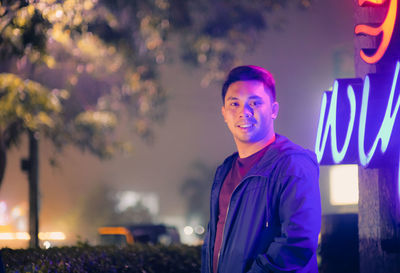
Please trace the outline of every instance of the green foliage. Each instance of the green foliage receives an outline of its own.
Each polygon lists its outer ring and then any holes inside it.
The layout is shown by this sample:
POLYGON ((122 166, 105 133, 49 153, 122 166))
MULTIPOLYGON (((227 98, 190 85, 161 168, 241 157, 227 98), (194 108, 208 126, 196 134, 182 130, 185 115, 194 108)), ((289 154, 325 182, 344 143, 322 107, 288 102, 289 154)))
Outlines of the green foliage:
MULTIPOLYGON (((61 109, 61 105, 60 100, 63 98, 59 95, 62 93, 51 92, 39 83, 28 80, 24 80, 13 74, 2 73, 0 76, 0 127, 5 128, 7 124, 5 123, 21 122, 23 126, 33 131, 39 129, 40 126, 52 127, 54 125, 54 121, 50 115, 60 113, 61 109)), ((66 93, 64 96, 68 96, 67 95, 67 91, 62 91, 66 93)))
POLYGON ((182 60, 187 64, 204 67, 207 71, 200 83, 205 86, 213 81, 221 79, 227 70, 240 62, 241 56, 256 46, 260 32, 268 28, 271 23, 267 19, 269 13, 294 4, 307 7, 311 0, 255 0, 250 2, 245 0, 205 0, 197 1, 175 0, 37 0, 0 1, 0 70, 9 73, 3 76, 10 78, 12 73, 21 80, 3 80, 0 93, 8 92, 16 104, 10 107, 6 115, 0 116, 0 125, 7 134, 0 135, 0 154, 13 143, 25 129, 36 129, 40 132, 45 129, 45 135, 51 139, 58 150, 71 143, 84 150, 88 150, 101 158, 109 158, 114 152, 131 148, 121 137, 116 120, 123 120, 136 134, 151 140, 153 125, 164 117, 167 96, 159 81, 159 66, 177 60, 182 60), (21 98, 21 87, 27 91, 41 89, 40 96, 28 99, 29 107, 39 109, 36 113, 29 113, 28 105, 21 98), (63 97, 67 92, 69 96, 58 104, 57 111, 47 106, 45 101, 51 96, 56 98, 63 97), (14 120, 8 116, 22 117, 23 125, 16 131, 14 120))
POLYGON ((16 75, 8 73, 0 73, 0 132, 6 140, 5 144, 9 146, 14 143, 18 143, 19 134, 25 130, 42 131, 45 133, 49 133, 59 121, 59 115, 62 109, 61 105, 62 101, 68 97, 68 92, 65 90, 54 90, 51 92, 44 86, 36 82, 28 80, 24 80, 16 75))
POLYGON ((0 4, 0 14, 1 18, 0 27, 1 32, 0 41, 1 43, 0 58, 7 58, 11 56, 21 57, 26 55, 33 60, 37 60, 37 57, 45 53, 47 36, 46 32, 50 26, 49 22, 44 19, 39 11, 34 8, 34 6, 28 4, 28 1, 2 1, 0 4))
MULTIPOLYGON (((69 98, 62 103, 58 118, 49 135, 56 147, 60 149, 70 142, 84 150, 88 150, 101 158, 107 158, 118 150, 129 148, 119 137, 116 122, 122 116, 129 116, 133 131, 144 137, 151 137, 151 125, 162 117, 164 113, 165 94, 159 85, 157 72, 155 67, 157 63, 155 53, 161 40, 154 31, 154 20, 147 16, 140 21, 134 19, 118 20, 124 12, 123 8, 110 10, 105 3, 91 0, 78 0, 56 1, 52 0, 4 2, 0 6, 3 21, 0 25, 0 57, 3 61, 2 69, 52 89, 68 90, 69 98), (142 48, 146 48, 145 52, 140 52, 142 48)), ((10 124, 8 119, 3 119, 6 128, 10 124)), ((16 86, 4 87, 10 90, 16 86)), ((18 134, 24 131, 14 131, 18 134)))
POLYGON ((89 110, 81 113, 75 118, 75 123, 77 131, 75 138, 78 140, 77 145, 83 148, 86 146, 90 148, 93 153, 98 155, 101 158, 111 157, 114 153, 113 146, 107 146, 104 136, 107 132, 112 132, 116 128, 117 124, 117 120, 116 116, 113 112, 107 111, 93 111, 89 110), (101 146, 104 145, 105 149, 96 149, 101 146))
POLYGON ((16 250, 6 249, 2 249, 3 262, 6 268, 6 272, 69 272, 125 272, 140 273, 144 272, 161 273, 189 273, 200 272, 201 257, 200 256, 200 247, 193 247, 182 245, 169 246, 134 244, 134 245, 122 248, 97 246, 69 247, 51 248, 47 250, 39 249, 22 249, 16 250))

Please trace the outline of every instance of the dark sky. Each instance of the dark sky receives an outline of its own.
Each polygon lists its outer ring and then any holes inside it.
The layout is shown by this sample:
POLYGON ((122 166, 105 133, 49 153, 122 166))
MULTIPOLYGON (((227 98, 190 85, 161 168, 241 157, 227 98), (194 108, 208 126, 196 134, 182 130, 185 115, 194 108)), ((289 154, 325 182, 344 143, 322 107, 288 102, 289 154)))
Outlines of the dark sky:
MULTIPOLYGON (((96 183, 105 183, 116 189, 158 193, 160 197, 160 213, 165 216, 182 216, 185 210, 185 203, 179 192, 179 188, 185 177, 191 173, 190 166, 194 160, 200 160, 214 168, 228 155, 235 150, 234 144, 220 114, 221 101, 219 84, 214 84, 206 88, 199 87, 203 72, 178 63, 162 66, 162 82, 170 97, 168 105, 168 114, 163 123, 155 128, 155 142, 149 146, 135 136, 131 136, 135 141, 134 153, 131 157, 117 156, 109 161, 100 161, 91 155, 79 153, 75 148, 67 149, 59 159, 62 167, 58 169, 51 169, 46 162, 50 151, 45 142, 41 142, 41 165, 40 174, 42 227, 52 229, 61 226, 73 216, 74 209, 93 188, 96 183)), ((286 18, 285 28, 281 31, 269 30, 260 37, 260 42, 254 52, 244 57, 244 64, 252 64, 265 67, 272 72, 276 80, 277 98, 280 104, 280 111, 276 124, 276 131, 287 136, 294 141, 310 149, 314 149, 315 138, 322 92, 331 86, 335 77, 342 76, 352 77, 353 45, 353 0, 315 0, 313 5, 308 11, 286 10, 274 15, 275 19, 286 18)), ((19 160, 27 154, 27 146, 23 144, 19 150, 14 149, 9 154, 9 160, 5 178, 0 193, 0 200, 6 200, 11 206, 27 201, 27 176, 19 170, 19 160)))

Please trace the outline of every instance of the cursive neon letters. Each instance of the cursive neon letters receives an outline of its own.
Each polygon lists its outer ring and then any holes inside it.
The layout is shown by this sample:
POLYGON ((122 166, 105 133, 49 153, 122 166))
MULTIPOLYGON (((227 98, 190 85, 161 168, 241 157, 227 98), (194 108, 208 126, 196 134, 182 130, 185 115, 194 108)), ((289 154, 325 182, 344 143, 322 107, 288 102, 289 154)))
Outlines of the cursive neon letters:
POLYGON ((368 153, 365 152, 364 141, 366 124, 367 108, 370 90, 370 76, 366 76, 364 83, 363 95, 362 100, 359 126, 358 143, 359 157, 361 165, 365 166, 369 164, 377 148, 379 140, 381 141, 381 153, 383 154, 386 152, 392 133, 396 117, 399 109, 400 101, 400 96, 398 96, 394 108, 393 107, 395 91, 399 86, 398 79, 400 66, 400 62, 397 62, 389 97, 383 121, 380 128, 378 133, 372 146, 368 153))
POLYGON ((358 158, 355 159, 363 166, 367 167, 373 158, 378 156, 376 152, 380 142, 380 155, 384 155, 388 150, 389 145, 399 109, 400 105, 400 84, 399 80, 400 66, 400 62, 397 62, 386 105, 386 109, 368 109, 371 93, 382 94, 380 89, 384 85, 378 84, 371 86, 371 78, 375 75, 367 75, 364 80, 362 90, 360 87, 360 79, 337 80, 334 82, 333 91, 328 91, 324 93, 322 100, 320 117, 318 125, 315 150, 319 162, 331 163, 336 164, 355 163, 353 157, 348 157, 349 150, 356 147, 358 151, 358 158), (373 141, 370 149, 366 152, 365 134, 373 135, 373 132, 367 131, 367 114, 369 110, 380 111, 384 111, 384 115, 377 133, 373 141), (338 117, 347 114, 342 111, 339 114, 337 108, 345 102, 349 105, 347 112, 348 113, 347 124, 342 124, 338 121, 338 117), (341 140, 343 144, 341 149, 338 148, 338 126, 345 133, 341 140), (347 90, 347 99, 343 98, 344 90, 347 90), (326 150, 329 139, 330 145, 326 150), (354 126, 357 121, 359 126, 354 126), (333 162, 329 162, 331 158, 333 162))
MULTIPOLYGON (((343 146, 340 152, 338 148, 337 125, 337 113, 340 82, 344 80, 335 80, 333 87, 333 91, 328 91, 324 93, 321 105, 321 112, 318 127, 315 151, 319 162, 320 162, 324 153, 328 138, 329 131, 331 136, 330 140, 333 163, 336 164, 340 163, 344 158, 347 152, 354 126, 356 111, 356 101, 354 89, 351 85, 348 85, 347 92, 347 96, 350 107, 350 117, 348 123, 343 146), (328 102, 328 98, 330 97, 329 110, 326 118, 325 116, 328 102), (323 126, 325 119, 326 121, 325 126, 323 126)), ((350 82, 353 83, 358 79, 350 82)))

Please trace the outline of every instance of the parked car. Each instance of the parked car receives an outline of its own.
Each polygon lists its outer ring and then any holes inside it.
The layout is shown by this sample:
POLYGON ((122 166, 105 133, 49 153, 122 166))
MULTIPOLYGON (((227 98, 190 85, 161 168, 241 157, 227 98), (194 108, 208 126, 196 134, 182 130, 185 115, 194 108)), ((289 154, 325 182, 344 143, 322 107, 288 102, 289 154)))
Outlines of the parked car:
POLYGON ((162 224, 133 224, 135 225, 107 226, 99 227, 98 232, 100 236, 100 244, 105 245, 117 245, 121 246, 133 244, 139 242, 139 243, 162 244, 168 245, 174 243, 180 243, 180 239, 179 234, 175 226, 169 226, 162 224))

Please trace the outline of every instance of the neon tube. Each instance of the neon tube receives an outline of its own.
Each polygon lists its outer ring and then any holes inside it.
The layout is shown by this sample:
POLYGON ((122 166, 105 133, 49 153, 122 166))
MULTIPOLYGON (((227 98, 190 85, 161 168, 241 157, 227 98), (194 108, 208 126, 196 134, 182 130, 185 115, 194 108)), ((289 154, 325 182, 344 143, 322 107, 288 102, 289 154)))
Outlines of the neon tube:
POLYGON ((315 151, 317 155, 317 159, 320 163, 324 154, 329 132, 330 132, 331 148, 332 154, 332 158, 335 164, 340 163, 344 158, 348 149, 351 137, 353 131, 356 113, 356 101, 354 89, 349 84, 347 90, 347 97, 350 104, 350 117, 343 146, 340 152, 338 148, 337 135, 337 107, 339 86, 339 82, 340 81, 336 80, 333 87, 333 91, 330 92, 331 96, 328 112, 325 125, 323 124, 325 119, 327 103, 328 99, 328 92, 324 93, 321 105, 320 116, 318 127, 315 147, 315 151))
MULTIPOLYGON (((393 34, 397 13, 397 0, 391 0, 390 3, 387 14, 382 24, 378 27, 374 27, 362 24, 356 26, 354 31, 356 35, 363 34, 369 35, 375 37, 382 33, 382 38, 381 42, 376 51, 373 55, 369 56, 363 51, 365 50, 360 50, 360 55, 362 59, 366 62, 370 64, 376 63, 382 58, 388 47, 393 34)), ((379 4, 383 4, 384 0, 359 0, 359 6, 365 5, 365 3, 379 4)))
POLYGON ((367 110, 370 88, 370 80, 369 76, 365 76, 361 107, 359 127, 358 144, 359 158, 361 165, 366 166, 370 162, 372 158, 375 153, 379 140, 381 140, 381 152, 384 154, 388 146, 393 129, 396 117, 399 109, 400 103, 400 96, 398 96, 394 109, 393 108, 394 94, 396 90, 398 83, 398 79, 400 67, 400 62, 397 62, 393 80, 391 89, 383 121, 376 137, 373 144, 367 154, 364 147, 365 137, 365 133, 367 110))

